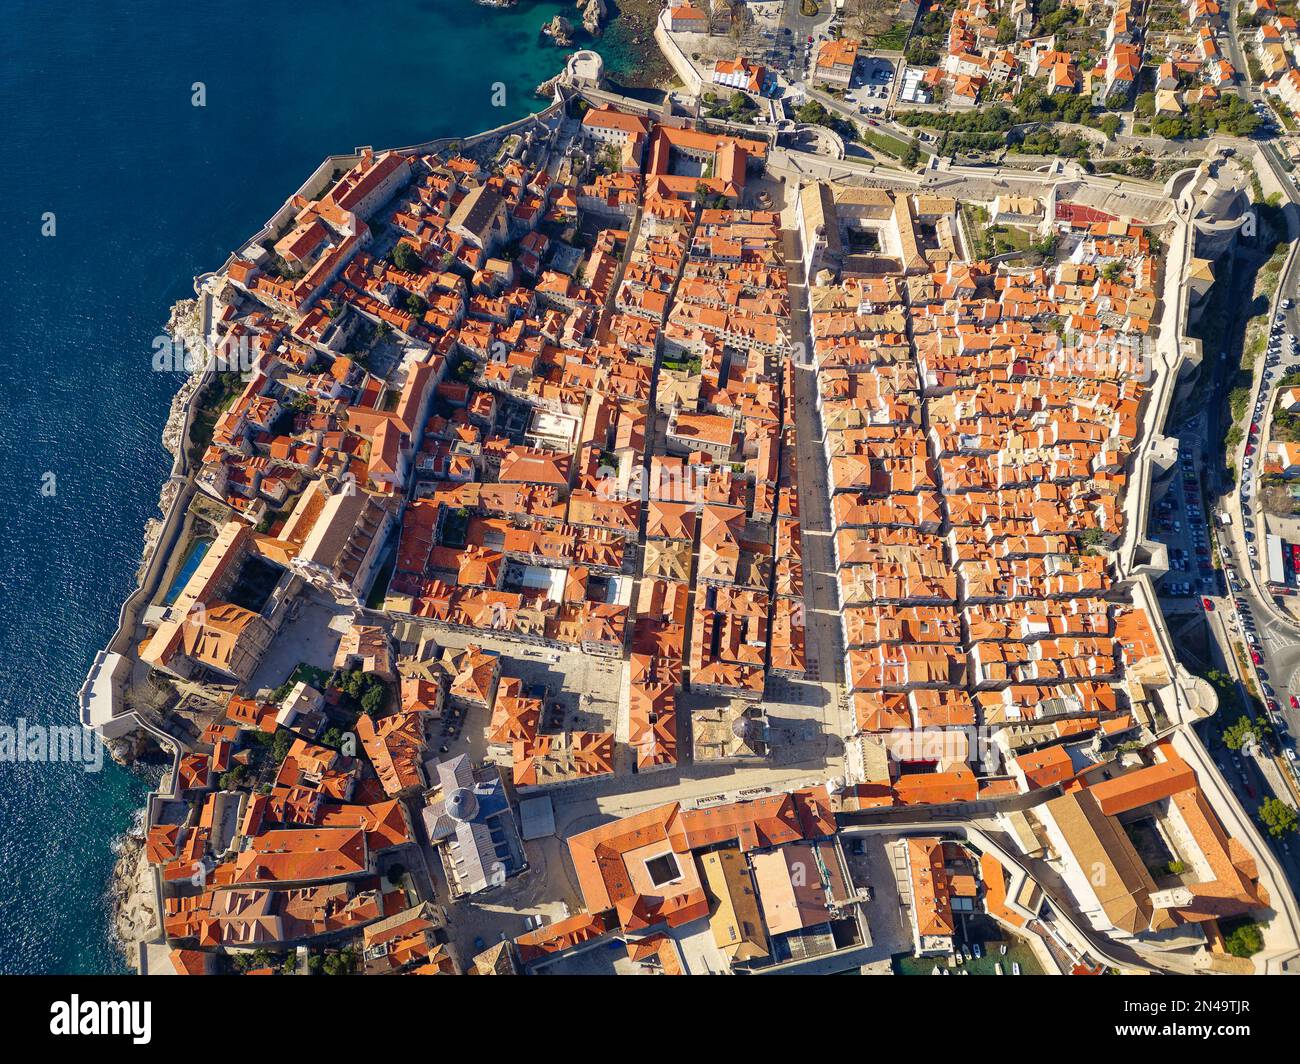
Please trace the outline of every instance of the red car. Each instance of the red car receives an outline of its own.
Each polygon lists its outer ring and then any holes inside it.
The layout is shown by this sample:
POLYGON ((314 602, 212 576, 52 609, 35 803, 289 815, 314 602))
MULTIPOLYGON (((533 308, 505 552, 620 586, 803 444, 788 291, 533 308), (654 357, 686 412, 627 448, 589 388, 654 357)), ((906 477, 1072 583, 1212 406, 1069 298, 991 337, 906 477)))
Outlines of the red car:
POLYGON ((1215 608, 1212 600, 1207 597, 1203 597, 1202 601, 1203 607, 1207 612, 1213 612, 1215 608))
POLYGON ((1254 444, 1247 444, 1244 452, 1246 456, 1252 456, 1255 452, 1255 448, 1254 444))
POLYGON ((1250 652, 1252 662, 1256 665, 1262 664, 1262 656, 1259 651, 1252 648, 1250 652))
POLYGON ((1291 708, 1300 709, 1300 700, 1294 695, 1289 696, 1289 701, 1291 708))

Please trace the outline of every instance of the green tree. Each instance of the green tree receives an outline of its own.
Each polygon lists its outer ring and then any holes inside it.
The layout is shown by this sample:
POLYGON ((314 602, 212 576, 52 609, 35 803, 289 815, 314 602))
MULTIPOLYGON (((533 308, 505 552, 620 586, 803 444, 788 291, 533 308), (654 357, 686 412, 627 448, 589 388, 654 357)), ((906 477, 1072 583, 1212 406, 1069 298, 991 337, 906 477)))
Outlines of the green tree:
POLYGON ((294 734, 285 728, 280 728, 275 733, 272 743, 272 755, 274 760, 278 765, 286 757, 294 740, 294 734))
POLYGON ((349 946, 340 951, 327 953, 323 962, 323 969, 326 975, 351 975, 355 969, 355 953, 349 946))
POLYGON ((1225 947, 1231 955, 1241 958, 1248 958, 1262 949, 1264 944, 1262 931, 1258 924, 1252 922, 1238 925, 1225 938, 1225 947))
POLYGON ((376 684, 364 692, 360 700, 363 709, 372 717, 383 709, 386 699, 386 692, 381 684, 376 684))
POLYGON ((366 676, 359 670, 353 670, 343 676, 342 688, 346 694, 358 702, 366 687, 366 676))
POLYGON ((796 120, 803 124, 818 125, 825 124, 829 116, 827 110, 820 102, 813 100, 802 105, 796 112, 796 120))
POLYGON ((912 66, 930 66, 936 63, 939 56, 938 50, 932 43, 915 39, 907 45, 905 53, 906 62, 912 66))
POLYGON ((418 272, 422 265, 422 261, 416 251, 410 244, 403 240, 398 242, 393 250, 392 261, 397 268, 405 272, 418 272))
POLYGON ((1246 716, 1242 716, 1224 729, 1222 734, 1225 745, 1231 750, 1238 751, 1250 742, 1257 742, 1259 738, 1259 731, 1253 720, 1246 716))
POLYGON ((1300 820, 1295 809, 1276 797, 1270 797, 1261 802, 1259 809, 1259 818, 1273 838, 1283 838, 1295 832, 1300 825, 1300 820))
POLYGON ((905 167, 909 169, 916 167, 920 160, 921 153, 919 140, 914 136, 907 145, 900 159, 901 164, 905 167))

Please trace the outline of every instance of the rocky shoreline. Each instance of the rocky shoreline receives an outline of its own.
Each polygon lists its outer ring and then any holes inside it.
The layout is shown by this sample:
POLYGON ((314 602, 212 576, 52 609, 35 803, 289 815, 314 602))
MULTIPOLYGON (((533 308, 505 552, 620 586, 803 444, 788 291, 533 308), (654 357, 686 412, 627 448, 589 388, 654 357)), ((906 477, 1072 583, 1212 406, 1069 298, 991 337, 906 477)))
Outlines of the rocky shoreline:
MULTIPOLYGON (((198 300, 180 300, 172 307, 166 329, 174 344, 174 350, 188 352, 201 364, 191 369, 173 397, 161 436, 162 448, 175 459, 181 457, 184 432, 189 407, 199 388, 204 375, 202 366, 205 356, 202 340, 198 300)), ((147 519, 143 530, 144 546, 136 575, 137 583, 141 580, 157 546, 163 523, 161 516, 147 519)), ((169 476, 160 489, 159 514, 166 514, 180 490, 180 484, 169 476)))
MULTIPOLYGON (((186 351, 206 359, 199 304, 197 299, 179 300, 172 308, 165 332, 186 351)), ((168 417, 162 433, 162 444, 165 450, 174 456, 179 454, 182 432, 190 400, 197 389, 203 375, 202 365, 193 368, 172 399, 168 417)))
MULTIPOLYGON (((608 0, 575 0, 575 16, 557 15, 541 28, 541 34, 559 48, 571 49, 579 44, 578 36, 581 31, 591 38, 603 38, 611 30, 615 47, 628 53, 636 60, 637 73, 621 82, 625 87, 667 89, 676 76, 662 54, 654 37, 655 24, 662 6, 660 0, 621 0, 613 16, 608 0)), ((539 85, 535 91, 539 98, 550 99, 555 84, 563 76, 563 72, 539 85)), ((476 0, 481 6, 506 9, 515 7, 518 0, 476 0)))
POLYGON ((654 35, 657 18, 662 7, 662 0, 618 0, 616 14, 608 21, 605 34, 615 49, 623 51, 635 60, 636 73, 610 79, 626 87, 644 89, 667 89, 675 79, 675 74, 660 49, 654 35))
MULTIPOLYGON (((604 0, 575 0, 578 11, 579 25, 591 37, 599 38, 604 33, 604 24, 608 14, 608 9, 604 0)), ((570 19, 562 15, 556 15, 542 30, 542 35, 551 39, 557 46, 568 48, 573 46, 577 27, 570 19)))
MULTIPOLYGON (((138 812, 136 825, 114 842, 118 855, 107 891, 115 940, 131 967, 138 966, 140 944, 157 938, 162 926, 157 912, 153 876, 145 851, 144 809, 138 812)), ((198 364, 191 368, 173 397, 161 436, 161 447, 176 460, 182 457, 187 416, 204 377, 203 366, 206 360, 198 300, 179 300, 171 309, 165 331, 172 340, 174 353, 185 352, 198 364)), ((104 740, 105 748, 116 764, 133 769, 167 760, 157 743, 141 729, 115 740, 104 740)), ((143 529, 143 548, 136 576, 138 585, 158 548, 164 520, 159 516, 146 519, 143 529)), ((167 514, 181 488, 181 484, 170 475, 159 490, 159 515, 167 514)))
POLYGON ((141 944, 156 940, 161 932, 161 920, 156 908, 153 873, 147 859, 142 814, 134 827, 115 842, 118 857, 109 884, 108 894, 112 911, 112 929, 116 943, 130 966, 137 969, 141 944))

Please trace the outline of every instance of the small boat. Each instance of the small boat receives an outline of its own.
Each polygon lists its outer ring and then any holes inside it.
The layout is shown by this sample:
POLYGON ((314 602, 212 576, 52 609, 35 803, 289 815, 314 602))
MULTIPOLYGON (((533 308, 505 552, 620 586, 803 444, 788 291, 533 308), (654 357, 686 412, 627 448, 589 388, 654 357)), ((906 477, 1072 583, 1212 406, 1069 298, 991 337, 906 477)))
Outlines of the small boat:
POLYGON ((1012 974, 1016 976, 1021 975, 1021 970, 1018 962, 1012 962, 1012 974))
POLYGON ((930 974, 933 976, 941 975, 941 970, 936 964, 932 969, 930 974))
POLYGON ((983 951, 981 946, 978 942, 972 945, 972 954, 975 959, 980 959, 983 955, 983 951))
POLYGON ((968 970, 964 970, 959 973, 959 974, 963 976, 968 976, 971 974, 968 970))
POLYGON ((951 954, 947 959, 947 967, 950 968, 954 967, 957 963, 957 958, 951 954))
POLYGON ((996 962, 994 970, 996 975, 1000 976, 1005 974, 1002 964, 1000 962, 996 962))
POLYGON ((951 973, 948 969, 944 969, 941 974, 945 976, 951 975, 951 973))
POLYGON ((1007 946, 1004 942, 1000 947, 1000 953, 1005 956, 1007 952, 1007 946))

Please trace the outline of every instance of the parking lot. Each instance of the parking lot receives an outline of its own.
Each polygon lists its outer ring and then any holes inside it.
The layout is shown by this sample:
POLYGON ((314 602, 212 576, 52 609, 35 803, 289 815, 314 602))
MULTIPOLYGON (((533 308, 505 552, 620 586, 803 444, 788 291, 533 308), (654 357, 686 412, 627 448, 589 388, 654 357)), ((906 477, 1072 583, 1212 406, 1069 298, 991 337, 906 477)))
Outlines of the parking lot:
POLYGON ((1286 331, 1284 313, 1293 308, 1293 301, 1289 298, 1282 301, 1280 314, 1273 320, 1264 355, 1264 362, 1253 407, 1250 413, 1241 467, 1239 490, 1242 516, 1242 532, 1250 565, 1266 581, 1269 576, 1265 564, 1266 534, 1268 530, 1268 516, 1262 507, 1258 489, 1258 472, 1262 465, 1268 440, 1268 426, 1273 413, 1278 383, 1300 367, 1300 344, 1293 333, 1286 331))
POLYGON ((853 81, 853 85, 845 95, 846 102, 859 107, 865 113, 879 113, 884 110, 892 94, 895 75, 895 65, 893 60, 874 57, 868 57, 860 60, 853 81))
POLYGON ((1219 592, 1218 580, 1212 561, 1200 490, 1200 476, 1192 447, 1180 443, 1178 466, 1172 475, 1173 479, 1156 505, 1150 524, 1150 533, 1168 546, 1170 571, 1160 582, 1158 590, 1167 607, 1174 609, 1200 607, 1199 599, 1219 592))

